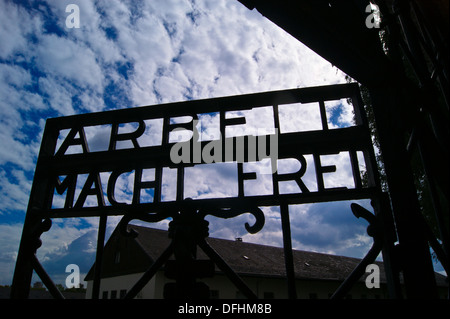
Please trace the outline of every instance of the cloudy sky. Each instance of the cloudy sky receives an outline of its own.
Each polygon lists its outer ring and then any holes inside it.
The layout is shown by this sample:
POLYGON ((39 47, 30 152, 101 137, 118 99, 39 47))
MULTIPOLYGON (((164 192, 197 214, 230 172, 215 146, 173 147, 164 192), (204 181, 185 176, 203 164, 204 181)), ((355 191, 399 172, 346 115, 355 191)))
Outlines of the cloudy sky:
MULTIPOLYGON (((84 1, 14 1, 0 0, 0 170, 0 284, 10 284, 14 267, 37 156, 46 118, 174 102, 311 86, 345 83, 344 74, 255 11, 250 11, 236 0, 84 1), (72 3, 78 5, 80 14, 79 28, 68 28, 66 6, 72 3)), ((347 202, 290 206, 293 248, 360 257, 370 248, 371 242, 365 231, 367 224, 352 215, 347 202)), ((42 236, 43 245, 37 252, 46 269, 58 282, 64 283, 66 265, 74 263, 80 266, 82 273, 86 273, 93 262, 98 218, 54 220, 51 230, 42 236)), ((252 216, 244 215, 228 220, 209 217, 211 236, 232 239, 243 236, 244 241, 282 246, 281 224, 278 207, 264 207, 266 222, 264 229, 255 235, 247 234, 243 224, 252 221, 252 216)), ((218 186, 233 183, 234 169, 225 164, 214 167, 204 166, 187 172, 190 184, 186 194, 192 197, 232 196, 234 187, 222 188, 218 186), (207 181, 203 176, 215 176, 207 181)), ((331 127, 352 125, 349 105, 338 101, 327 106, 331 127)), ((337 174, 325 181, 331 186, 351 183, 351 174, 347 159, 344 155, 330 160, 338 166, 337 174)), ((293 127, 288 105, 284 111, 286 131, 301 130, 318 119, 314 106, 306 106, 304 115, 297 123, 304 123, 304 127, 293 127)), ((249 192, 263 194, 271 191, 263 175, 260 183, 249 186, 249 192)), ((162 192, 169 197, 173 192, 170 182, 171 171, 166 171, 168 180, 162 192)), ((111 216, 108 223, 108 234, 114 229, 119 219, 111 216)), ((118 187, 126 188, 130 177, 124 176, 118 187)), ((214 116, 202 118, 214 128, 214 116)), ((287 161, 281 168, 287 169, 298 164, 287 161)), ((260 119, 256 113, 247 115, 248 119, 260 119)), ((90 135, 87 131, 88 138, 99 139, 100 133, 90 135)), ((282 190, 289 192, 293 186, 287 183, 282 190)), ((305 183, 314 188, 314 182, 307 179, 305 174, 305 183)), ((166 221, 156 226, 168 229, 166 221)), ((366 200, 363 205, 370 208, 366 200)))

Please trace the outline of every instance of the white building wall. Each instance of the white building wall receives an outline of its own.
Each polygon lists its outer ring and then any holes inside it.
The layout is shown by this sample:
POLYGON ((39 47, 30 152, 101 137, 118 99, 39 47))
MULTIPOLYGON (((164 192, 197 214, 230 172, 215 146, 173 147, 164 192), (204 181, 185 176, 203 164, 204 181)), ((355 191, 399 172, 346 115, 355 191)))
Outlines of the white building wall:
MULTIPOLYGON (((111 299, 114 291, 116 292, 116 298, 119 299, 121 291, 125 290, 127 292, 131 289, 136 282, 140 279, 143 273, 137 273, 135 274, 125 275, 121 276, 105 278, 102 279, 100 285, 100 291, 99 298, 103 300, 106 291, 107 295, 107 299, 111 299)), ((148 284, 144 287, 137 297, 143 299, 154 298, 155 288, 155 278, 152 278, 148 284)), ((93 281, 87 281, 86 299, 90 299, 92 295, 93 281)))
MULTIPOLYGON (((241 276, 242 279, 255 294, 261 299, 267 298, 284 299, 288 299, 287 290, 287 284, 286 279, 278 278, 266 278, 247 276, 241 276)), ((339 285, 338 283, 325 281, 303 281, 297 280, 296 285, 297 297, 300 299, 308 299, 313 298, 324 299, 328 299, 332 293, 336 290, 339 285)), ((102 279, 100 287, 100 298, 103 298, 105 292, 107 292, 107 298, 111 299, 114 290, 117 298, 120 298, 121 291, 129 291, 132 287, 141 277, 143 273, 134 274, 107 278, 102 279)), ((203 278, 198 280, 207 284, 211 291, 215 291, 215 296, 221 299, 235 299, 244 298, 233 283, 224 275, 217 274, 212 278, 203 278)), ((165 277, 163 271, 158 271, 155 275, 136 297, 138 299, 163 299, 163 292, 165 284, 174 281, 165 277)), ((387 298, 386 286, 379 289, 369 289, 363 284, 357 284, 350 293, 349 297, 356 299, 365 298, 371 299, 376 298, 387 298)), ((86 298, 91 298, 92 294, 92 281, 87 281, 87 289, 86 298)))

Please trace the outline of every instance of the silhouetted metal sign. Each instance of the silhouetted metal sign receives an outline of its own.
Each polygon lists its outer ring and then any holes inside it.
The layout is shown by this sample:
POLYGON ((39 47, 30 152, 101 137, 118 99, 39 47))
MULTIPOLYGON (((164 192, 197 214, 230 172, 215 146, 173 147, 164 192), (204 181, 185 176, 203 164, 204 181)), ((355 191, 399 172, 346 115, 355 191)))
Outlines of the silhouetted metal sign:
MULTIPOLYGON (((128 231, 127 224, 134 219, 155 222, 172 217, 168 233, 181 237, 174 241, 127 294, 124 298, 133 298, 170 256, 176 254, 178 263, 185 267, 195 256, 187 258, 185 252, 200 246, 245 296, 252 298, 257 297, 239 277, 203 239, 208 236, 207 215, 228 219, 248 212, 255 217, 254 225, 244 224, 248 233, 256 233, 264 227, 265 219, 261 206, 279 206, 281 219, 289 297, 295 298, 295 279, 290 238, 289 205, 294 204, 369 198, 374 200, 374 211, 381 211, 381 193, 372 143, 357 83, 288 90, 150 106, 48 119, 44 131, 22 235, 11 292, 12 298, 27 298, 33 269, 55 298, 64 298, 36 257, 36 251, 40 245, 40 235, 51 228, 53 218, 100 216, 99 223, 92 298, 99 298, 102 263, 107 216, 122 215, 118 226, 123 234, 136 235, 128 231), (354 125, 337 126, 334 118, 340 116, 328 106, 353 105, 354 125), (341 165, 346 165, 345 176, 339 173, 341 165), (173 231, 180 227, 191 231, 173 231)), ((342 296, 360 276, 360 270, 373 261, 382 248, 376 231, 372 231, 374 244, 367 256, 333 296, 342 296)), ((363 208, 353 205, 352 209, 356 217, 362 217, 370 223, 370 229, 377 229, 376 218, 363 208)))
POLYGON ((191 203, 199 207, 211 203, 220 207, 232 206, 245 200, 260 206, 277 205, 281 201, 290 204, 364 198, 370 198, 377 189, 374 176, 374 160, 372 144, 356 83, 331 86, 297 89, 158 105, 48 119, 46 125, 34 183, 39 187, 38 197, 30 200, 40 202, 39 217, 72 217, 108 215, 122 215, 126 212, 154 212, 177 207, 188 197, 192 198, 191 203), (191 177, 197 174, 228 171, 227 183, 228 192, 198 195, 191 177), (326 111, 328 103, 346 103, 349 98, 353 106, 355 125, 343 128, 334 128, 326 111), (336 172, 336 165, 332 161, 342 154, 353 175, 353 185, 336 186, 326 181, 336 172), (267 191, 255 194, 254 185, 268 182, 267 191), (369 183, 362 184, 360 167, 366 167, 369 183))

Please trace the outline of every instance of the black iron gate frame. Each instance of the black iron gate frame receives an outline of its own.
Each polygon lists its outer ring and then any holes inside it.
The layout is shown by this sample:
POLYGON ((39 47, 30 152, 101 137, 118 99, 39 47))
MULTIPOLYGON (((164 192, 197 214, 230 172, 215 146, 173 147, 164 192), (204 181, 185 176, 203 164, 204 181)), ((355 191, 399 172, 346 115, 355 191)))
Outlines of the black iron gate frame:
MULTIPOLYGON (((51 228, 51 220, 57 218, 100 217, 98 233, 92 298, 99 298, 101 271, 107 216, 124 215, 119 225, 126 232, 126 225, 133 219, 155 222, 171 217, 176 220, 186 208, 195 212, 200 218, 193 223, 201 223, 207 214, 223 218, 231 218, 244 213, 252 213, 257 220, 253 226, 246 224, 247 231, 254 233, 264 226, 264 216, 259 206, 280 206, 288 295, 292 299, 297 298, 288 205, 345 200, 371 199, 375 215, 356 204, 352 204, 351 209, 356 217, 361 217, 369 221, 368 234, 374 238, 374 244, 360 264, 334 294, 331 298, 342 298, 356 281, 364 274, 366 265, 373 262, 382 250, 390 296, 394 298, 400 295, 399 275, 392 266, 392 250, 396 239, 388 197, 381 190, 374 151, 358 85, 348 84, 287 90, 185 102, 47 119, 34 178, 14 275, 11 294, 11 298, 28 298, 33 269, 54 297, 59 299, 63 296, 36 257, 36 252, 41 244, 40 235, 51 228), (275 129, 279 129, 278 106, 284 104, 318 102, 321 114, 322 130, 279 134, 278 141, 278 158, 297 158, 306 154, 313 154, 316 161, 317 192, 303 191, 297 194, 280 194, 277 181, 294 180, 301 186, 294 174, 273 174, 273 195, 245 196, 243 188, 244 180, 253 179, 253 175, 243 172, 242 163, 237 162, 239 191, 238 197, 195 200, 185 200, 183 190, 185 168, 194 165, 184 163, 174 164, 168 155, 173 143, 169 143, 169 132, 187 125, 171 123, 170 118, 190 115, 194 120, 199 113, 220 112, 220 134, 225 137, 225 127, 245 123, 245 119, 226 118, 226 112, 266 106, 273 106, 275 129), (102 198, 98 198, 98 207, 84 207, 84 201, 88 195, 98 195, 99 172, 114 171, 116 175, 134 169, 155 168, 155 180, 151 182, 141 182, 137 187, 154 189, 153 203, 140 204, 139 197, 130 204, 117 203, 114 198, 114 185, 108 185, 107 197, 116 205, 105 206, 102 198), (325 189, 322 173, 333 172, 332 168, 320 165, 320 155, 339 153, 343 151, 349 151, 355 185, 354 189, 341 188, 325 189), (336 129, 328 129, 324 101, 346 99, 351 99, 355 114, 355 126, 336 129), (112 125, 111 143, 107 151, 89 152, 83 127, 104 124, 112 125), (142 120, 162 118, 164 122, 161 145, 141 148, 136 138, 142 133, 142 120), (176 200, 167 202, 160 201, 161 189, 160 179, 163 166, 177 168, 177 191, 176 200), (75 187, 73 175, 90 174, 82 191, 83 201, 75 203, 71 191, 75 187), (363 186, 356 153, 363 152, 368 179, 367 185, 363 186), (67 190, 65 208, 52 208, 53 194, 67 190), (118 134, 119 124, 138 122, 139 126, 135 132, 118 134), (115 143, 121 140, 133 141, 134 149, 116 150, 115 143), (56 148, 60 130, 71 129, 68 135, 57 152, 56 148), (82 154, 64 154, 70 145, 77 145, 83 148, 82 154), (67 176, 63 182, 58 181, 60 176, 67 176)), ((248 298, 256 297, 240 278, 208 244, 203 238, 196 238, 195 242, 248 298)), ((176 248, 171 244, 161 256, 127 294, 126 298, 133 298, 143 286, 174 252, 176 248)))

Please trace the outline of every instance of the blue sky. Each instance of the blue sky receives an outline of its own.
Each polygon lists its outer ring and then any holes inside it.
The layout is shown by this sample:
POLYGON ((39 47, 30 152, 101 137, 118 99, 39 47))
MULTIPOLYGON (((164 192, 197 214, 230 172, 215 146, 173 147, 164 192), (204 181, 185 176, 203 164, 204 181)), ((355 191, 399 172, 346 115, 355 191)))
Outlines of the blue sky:
MULTIPOLYGON (((237 1, 228 0, 76 1, 0 1, 0 139, 2 143, 0 150, 0 284, 10 284, 41 138, 46 118, 163 103, 310 86, 345 83, 344 74, 255 11, 250 11, 237 1), (80 28, 67 28, 65 8, 70 3, 77 4, 80 10, 80 28)), ((371 240, 365 233, 366 222, 355 219, 350 210, 348 201, 330 204, 306 205, 291 207, 291 222, 294 248, 361 257, 370 248, 371 240)), ((95 249, 97 218, 54 220, 51 230, 42 236, 43 245, 38 251, 38 256, 50 274, 60 282, 64 281, 66 265, 73 263, 80 265, 82 273, 86 273, 92 263, 95 249)), ((268 207, 264 209, 267 224, 259 234, 247 235, 243 223, 252 218, 244 215, 231 220, 210 219, 210 235, 225 238, 243 237, 247 241, 280 246, 282 241, 278 207, 268 207)), ((336 103, 328 107, 331 125, 336 127, 351 125, 351 113, 346 103, 336 103)), ((206 188, 200 174, 193 174, 199 196, 210 195, 224 180, 210 181, 206 188)), ((345 182, 351 178, 348 168, 343 161, 342 168, 330 183, 345 182)), ((113 230, 120 218, 111 217, 108 224, 108 233, 113 230)), ((167 229, 167 221, 156 226, 167 229)))

